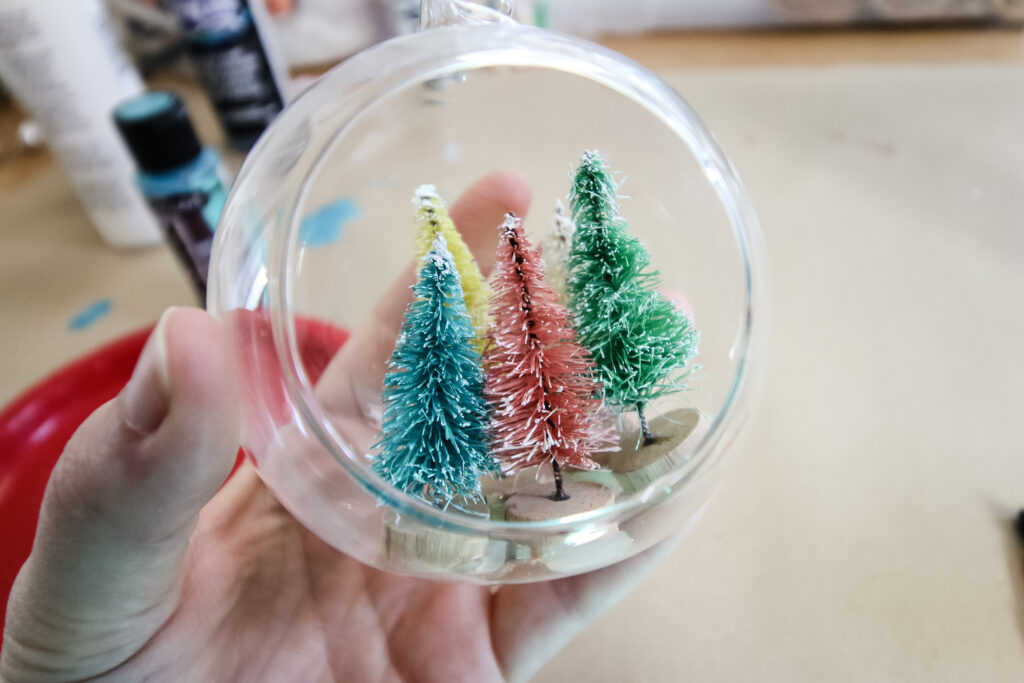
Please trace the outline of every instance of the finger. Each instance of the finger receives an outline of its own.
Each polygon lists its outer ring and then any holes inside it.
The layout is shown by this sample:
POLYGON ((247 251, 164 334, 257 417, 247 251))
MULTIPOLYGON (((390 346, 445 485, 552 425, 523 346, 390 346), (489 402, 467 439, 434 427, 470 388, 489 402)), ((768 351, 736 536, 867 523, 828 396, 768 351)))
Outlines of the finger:
POLYGON ((682 539, 680 535, 659 543, 634 557, 606 568, 580 575, 546 582, 503 586, 493 595, 492 638, 506 681, 526 681, 588 625, 634 589, 682 539))
MULTIPOLYGON (((531 190, 525 179, 517 173, 506 171, 497 171, 483 177, 468 188, 450 208, 449 215, 486 278, 494 266, 497 240, 497 229, 502 223, 507 212, 523 217, 528 210, 531 198, 531 190)), ((378 329, 382 327, 395 331, 392 337, 396 336, 405 307, 411 299, 411 287, 416 277, 416 265, 410 262, 399 278, 393 282, 375 309, 373 323, 378 329)))
POLYGON ((684 313, 691 322, 691 324, 696 322, 693 305, 688 296, 678 290, 667 288, 663 288, 658 290, 671 301, 675 304, 678 309, 684 313))
POLYGON ((17 577, 10 599, 0 669, 4 680, 86 678, 106 671, 125 661, 156 632, 176 606, 182 575, 182 559, 200 508, 213 496, 230 472, 239 440, 237 374, 230 349, 217 322, 200 310, 168 309, 150 337, 122 394, 100 408, 86 420, 69 442, 51 476, 44 498, 32 553, 17 577))
MULTIPOLYGON (((483 177, 468 188, 451 207, 449 214, 463 239, 486 277, 493 268, 497 241, 497 229, 503 221, 506 213, 524 216, 529 208, 531 191, 525 179, 514 172, 498 171, 483 177)), ((415 279, 415 263, 410 263, 399 278, 390 286, 375 310, 374 321, 375 326, 393 330, 392 341, 398 330, 405 307, 411 299, 411 287, 415 279)))
MULTIPOLYGON (((412 298, 411 288, 415 279, 415 264, 410 263, 397 280, 389 286, 375 308, 369 322, 354 333, 325 371, 317 388, 318 396, 328 411, 345 415, 379 400, 380 387, 383 381, 386 363, 399 333, 404 310, 412 298)), ((513 172, 499 171, 485 176, 468 188, 452 206, 449 213, 486 277, 493 267, 498 228, 507 212, 523 217, 528 211, 531 195, 530 187, 523 177, 513 172)))
POLYGON ((474 256, 485 277, 489 275, 495 262, 498 237, 497 229, 502 223, 506 214, 510 213, 523 218, 528 211, 531 199, 531 190, 525 179, 517 173, 506 171, 498 171, 485 176, 468 188, 453 205, 449 213, 464 240, 474 256))

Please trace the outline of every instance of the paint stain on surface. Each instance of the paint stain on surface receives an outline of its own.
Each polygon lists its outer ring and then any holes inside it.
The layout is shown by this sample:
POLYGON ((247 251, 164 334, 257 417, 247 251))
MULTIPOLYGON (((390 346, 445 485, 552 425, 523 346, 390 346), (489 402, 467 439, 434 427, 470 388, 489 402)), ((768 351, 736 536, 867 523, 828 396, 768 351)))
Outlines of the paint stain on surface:
POLYGON ((462 153, 461 146, 457 141, 449 140, 444 144, 443 151, 443 156, 445 160, 451 163, 455 163, 462 160, 462 153))
POLYGON ((864 146, 870 151, 882 156, 891 156, 895 154, 897 148, 893 143, 868 139, 863 142, 864 146))
POLYGON ((367 181, 367 186, 374 189, 393 189, 397 187, 397 182, 392 178, 385 176, 381 176, 372 178, 367 181))
POLYGON ((68 331, 74 331, 83 330, 91 326, 109 314, 113 306, 112 300, 108 299, 102 299, 91 304, 73 316, 68 323, 68 331))
POLYGON ((314 248, 333 243, 341 239, 346 223, 362 215, 355 201, 349 198, 343 198, 325 205, 303 219, 299 230, 299 244, 305 247, 314 248))
MULTIPOLYGON (((868 138, 855 137, 854 142, 859 143, 868 151, 881 156, 887 157, 895 155, 898 150, 897 146, 893 143, 887 141, 868 138)), ((829 132, 829 139, 831 143, 838 145, 846 144, 850 139, 847 133, 841 130, 836 129, 829 132)))

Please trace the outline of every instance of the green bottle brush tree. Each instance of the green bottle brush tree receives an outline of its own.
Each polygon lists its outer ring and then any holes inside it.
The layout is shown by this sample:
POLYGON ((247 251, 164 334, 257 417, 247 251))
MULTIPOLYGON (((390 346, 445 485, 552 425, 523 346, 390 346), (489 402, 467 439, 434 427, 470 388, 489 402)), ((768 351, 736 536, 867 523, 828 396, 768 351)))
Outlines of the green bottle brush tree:
POLYGON ((688 317, 669 299, 657 290, 661 280, 658 272, 650 268, 650 256, 638 238, 629 233, 626 221, 619 214, 617 183, 597 151, 588 151, 583 155, 575 173, 570 195, 570 203, 575 230, 568 260, 570 313, 580 341, 591 353, 606 403, 621 410, 636 408, 645 444, 654 443, 658 437, 650 431, 645 412, 649 402, 684 388, 681 383, 683 371, 698 350, 699 336, 688 317))

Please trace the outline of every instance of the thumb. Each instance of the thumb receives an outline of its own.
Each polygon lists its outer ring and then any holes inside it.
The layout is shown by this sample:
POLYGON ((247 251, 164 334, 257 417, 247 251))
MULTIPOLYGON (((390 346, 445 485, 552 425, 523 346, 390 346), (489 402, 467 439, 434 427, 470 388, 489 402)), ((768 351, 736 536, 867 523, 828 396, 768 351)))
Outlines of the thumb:
POLYGON ((163 624, 176 607, 182 580, 182 561, 200 509, 215 493, 232 468, 239 432, 237 371, 225 337, 217 321, 198 309, 168 309, 152 333, 122 394, 95 411, 74 434, 54 469, 44 497, 32 552, 16 579, 9 602, 0 667, 0 678, 11 680, 85 678, 107 671, 131 657, 163 624))

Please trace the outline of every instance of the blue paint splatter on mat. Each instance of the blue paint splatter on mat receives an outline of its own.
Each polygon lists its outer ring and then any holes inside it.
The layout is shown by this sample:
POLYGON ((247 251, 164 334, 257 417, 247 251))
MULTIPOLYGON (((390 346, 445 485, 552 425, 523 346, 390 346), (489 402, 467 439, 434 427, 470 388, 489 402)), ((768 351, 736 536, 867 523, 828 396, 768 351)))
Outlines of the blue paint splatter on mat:
POLYGON ((67 324, 70 331, 76 331, 86 329, 110 313, 113 305, 111 299, 103 299, 93 303, 72 317, 67 324))
POLYGON ((302 246, 315 248, 338 241, 342 236, 344 226, 348 221, 360 217, 361 213, 355 201, 349 198, 343 198, 325 205, 303 219, 300 227, 299 242, 302 246))
POLYGON ((377 189, 392 189, 397 187, 397 182, 392 178, 385 176, 378 177, 372 178, 367 181, 367 187, 377 189))

